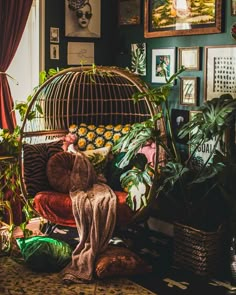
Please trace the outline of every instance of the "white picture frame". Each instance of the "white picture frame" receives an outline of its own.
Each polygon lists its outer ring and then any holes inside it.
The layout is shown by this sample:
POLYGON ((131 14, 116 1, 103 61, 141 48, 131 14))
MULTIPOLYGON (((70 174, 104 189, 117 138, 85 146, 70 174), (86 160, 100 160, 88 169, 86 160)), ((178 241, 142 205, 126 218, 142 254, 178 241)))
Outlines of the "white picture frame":
POLYGON ((204 101, 210 100, 216 97, 220 97, 222 95, 227 93, 232 95, 236 99, 236 81, 235 77, 236 67, 236 45, 221 45, 219 46, 206 46, 204 52, 205 57, 204 72, 204 101))
POLYGON ((86 42, 68 42, 67 55, 67 61, 68 65, 90 65, 94 64, 94 43, 86 42))
POLYGON ((53 43, 59 43, 59 28, 55 27, 50 27, 50 42, 53 43))
POLYGON ((55 60, 59 60, 60 56, 59 58, 59 45, 57 44, 50 44, 50 59, 55 60))
POLYGON ((166 81, 160 66, 162 64, 164 64, 166 68, 167 78, 171 77, 175 72, 176 62, 176 48, 174 47, 170 47, 172 48, 168 48, 154 49, 152 51, 152 83, 165 83, 166 81))
POLYGON ((85 4, 86 8, 83 6, 79 6, 79 4, 72 4, 77 2, 75 1, 65 0, 65 37, 71 37, 94 38, 101 38, 101 0, 91 0, 85 4), (79 22, 79 12, 83 13, 83 20, 84 24, 82 26, 79 22), (91 18, 87 18, 85 14, 91 11, 91 18), (88 6, 89 5, 92 7, 88 8, 88 6), (75 7, 72 5, 78 5, 75 7))

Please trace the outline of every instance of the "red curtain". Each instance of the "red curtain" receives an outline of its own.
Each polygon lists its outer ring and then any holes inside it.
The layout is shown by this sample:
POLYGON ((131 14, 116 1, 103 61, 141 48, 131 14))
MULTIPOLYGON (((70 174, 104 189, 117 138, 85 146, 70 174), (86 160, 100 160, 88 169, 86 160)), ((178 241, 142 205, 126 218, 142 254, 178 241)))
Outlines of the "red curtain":
POLYGON ((27 20, 33 0, 0 0, 0 128, 4 128, 9 129, 11 133, 16 125, 16 121, 15 114, 12 110, 14 105, 11 93, 8 82, 7 75, 7 70, 14 56, 17 49, 23 33, 27 20))

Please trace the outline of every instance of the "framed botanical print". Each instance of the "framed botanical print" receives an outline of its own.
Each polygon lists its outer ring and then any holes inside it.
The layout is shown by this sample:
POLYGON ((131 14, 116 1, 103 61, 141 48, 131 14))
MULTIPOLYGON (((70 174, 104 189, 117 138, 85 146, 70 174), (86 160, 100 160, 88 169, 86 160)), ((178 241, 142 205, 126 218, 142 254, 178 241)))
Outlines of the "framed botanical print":
POLYGON ((178 62, 179 68, 182 66, 184 66, 186 71, 196 71, 200 69, 200 56, 199 58, 200 52, 200 48, 198 47, 179 47, 178 50, 178 62))
POLYGON ((223 94, 229 93, 236 99, 236 81, 235 77, 236 69, 236 45, 222 45, 218 46, 206 46, 204 52, 205 57, 204 74, 204 100, 211 100, 212 98, 221 96, 223 94))
POLYGON ((119 25, 135 25, 140 24, 141 4, 140 0, 120 0, 118 1, 119 5, 119 9, 118 7, 119 15, 119 25))
POLYGON ((99 38, 101 35, 101 0, 79 1, 69 0, 65 0, 65 36, 70 37, 96 38, 99 38))
POLYGON ((197 105, 197 77, 181 77, 180 80, 180 104, 183 105, 190 106, 197 105))
POLYGON ((154 38, 158 37, 188 35, 222 33, 222 6, 223 0, 213 0, 201 1, 202 4, 196 5, 196 1, 183 0, 161 1, 145 0, 144 30, 144 36, 147 38, 154 38))
POLYGON ((167 79, 171 77, 174 73, 175 72, 176 56, 176 50, 174 46, 173 48, 169 48, 153 49, 152 52, 152 82, 155 83, 164 83, 166 82, 165 77, 163 70, 165 70, 167 78, 167 79))

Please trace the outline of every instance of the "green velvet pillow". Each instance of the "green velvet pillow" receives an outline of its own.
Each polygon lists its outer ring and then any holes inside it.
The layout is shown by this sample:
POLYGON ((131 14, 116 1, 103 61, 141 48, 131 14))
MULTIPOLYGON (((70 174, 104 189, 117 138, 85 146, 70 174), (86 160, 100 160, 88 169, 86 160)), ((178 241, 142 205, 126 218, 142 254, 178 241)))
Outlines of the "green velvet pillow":
POLYGON ((17 238, 16 240, 19 247, 24 260, 29 267, 33 270, 39 272, 57 272, 61 270, 71 261, 72 251, 71 247, 66 242, 45 236, 35 236, 28 238, 17 238))

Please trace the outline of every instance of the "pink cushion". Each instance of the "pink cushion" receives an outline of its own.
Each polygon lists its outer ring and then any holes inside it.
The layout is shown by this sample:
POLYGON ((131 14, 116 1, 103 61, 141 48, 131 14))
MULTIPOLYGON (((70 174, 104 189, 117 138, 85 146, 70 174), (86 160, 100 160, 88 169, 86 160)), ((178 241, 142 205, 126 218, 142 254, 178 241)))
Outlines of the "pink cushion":
POLYGON ((145 155, 148 161, 148 163, 150 163, 154 168, 155 163, 156 151, 156 144, 151 142, 147 144, 141 148, 138 152, 139 153, 141 153, 145 155))
MULTIPOLYGON (((34 199, 34 207, 37 212, 44 218, 52 222, 53 223, 58 224, 63 226, 67 226, 76 227, 76 225, 72 210, 72 203, 69 194, 61 193, 53 191, 44 191, 37 193, 34 199)), ((126 203, 127 192, 122 192, 114 191, 118 199, 117 210, 117 220, 116 224, 120 227, 126 226, 131 220, 134 213, 133 212, 130 207, 126 203)))

